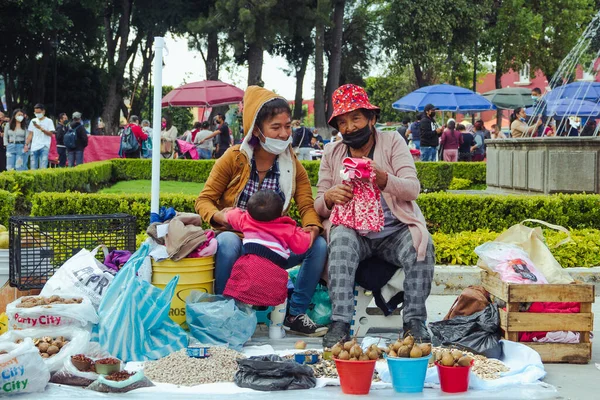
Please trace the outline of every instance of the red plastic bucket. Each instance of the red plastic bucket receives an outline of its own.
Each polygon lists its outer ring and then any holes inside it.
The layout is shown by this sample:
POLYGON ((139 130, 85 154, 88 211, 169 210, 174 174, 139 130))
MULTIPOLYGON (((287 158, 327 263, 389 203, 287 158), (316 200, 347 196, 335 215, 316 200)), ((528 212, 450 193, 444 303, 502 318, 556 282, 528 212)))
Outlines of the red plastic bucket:
POLYGON ((441 388, 442 391, 448 393, 459 393, 468 391, 469 381, 469 374, 474 361, 471 361, 471 365, 467 367, 454 366, 450 367, 443 366, 436 362, 441 388))
POLYGON ((335 359, 336 366, 341 386, 342 392, 346 394, 356 394, 361 395, 369 393, 373 377, 376 360, 362 361, 348 361, 335 359))

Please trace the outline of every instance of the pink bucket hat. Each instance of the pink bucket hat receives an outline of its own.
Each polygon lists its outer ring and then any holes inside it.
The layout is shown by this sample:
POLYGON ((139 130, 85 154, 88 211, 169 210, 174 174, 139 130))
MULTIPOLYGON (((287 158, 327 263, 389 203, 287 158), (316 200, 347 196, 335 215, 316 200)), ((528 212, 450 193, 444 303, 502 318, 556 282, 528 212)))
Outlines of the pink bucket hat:
POLYGON ((375 110, 379 115, 380 108, 371 104, 364 88, 353 84, 345 84, 336 89, 332 95, 333 112, 328 122, 329 125, 337 129, 337 123, 335 122, 335 118, 340 115, 360 109, 375 110))

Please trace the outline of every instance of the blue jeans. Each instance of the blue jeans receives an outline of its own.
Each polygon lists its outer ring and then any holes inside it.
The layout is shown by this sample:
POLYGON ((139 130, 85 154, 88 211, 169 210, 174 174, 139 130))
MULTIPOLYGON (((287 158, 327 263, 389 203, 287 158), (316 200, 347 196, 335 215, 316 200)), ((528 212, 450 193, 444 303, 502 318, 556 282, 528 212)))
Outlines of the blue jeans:
POLYGON ((68 150, 67 153, 68 163, 70 167, 74 167, 76 165, 81 165, 85 162, 83 161, 84 155, 84 151, 82 150, 68 150))
POLYGON ((29 153, 23 152, 24 144, 19 144, 9 143, 6 148, 6 168, 9 172, 11 170, 22 171, 27 170, 27 162, 29 153))
MULTIPOLYGON (((324 268, 327 255, 327 245, 325 239, 320 236, 315 241, 312 246, 305 254, 299 255, 292 253, 285 268, 287 269, 292 268, 302 262, 300 270, 298 274, 294 291, 290 303, 289 314, 294 315, 305 314, 309 305, 324 268)), ((215 261, 215 294, 222 294, 229 278, 235 261, 243 254, 242 241, 234 232, 222 232, 217 237, 218 246, 215 261)))
POLYGON ((436 147, 426 146, 422 146, 420 150, 421 150, 421 161, 435 161, 436 159, 437 153, 437 149, 436 147))
POLYGON ((205 160, 206 159, 211 159, 212 157, 212 152, 210 149, 198 148, 198 150, 200 158, 201 159, 205 160))
POLYGON ((30 152, 30 166, 31 170, 44 169, 48 168, 48 155, 49 151, 48 147, 43 147, 43 148, 30 152))
POLYGON ((412 140, 413 144, 414 144, 416 149, 419 150, 421 149, 420 142, 420 140, 412 140))

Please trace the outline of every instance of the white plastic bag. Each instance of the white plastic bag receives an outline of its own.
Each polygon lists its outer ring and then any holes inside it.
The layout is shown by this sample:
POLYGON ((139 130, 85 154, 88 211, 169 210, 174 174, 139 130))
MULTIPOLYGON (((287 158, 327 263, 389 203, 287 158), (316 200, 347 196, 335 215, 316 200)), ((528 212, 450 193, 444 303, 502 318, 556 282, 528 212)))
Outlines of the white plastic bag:
POLYGON ((50 372, 58 371, 69 358, 73 355, 83 353, 88 346, 90 339, 90 332, 83 330, 70 327, 62 327, 58 328, 37 328, 21 330, 13 330, 9 331, 0 337, 0 346, 6 343, 14 343, 20 339, 32 338, 31 339, 46 337, 58 337, 63 336, 70 342, 61 348, 59 353, 49 358, 40 358, 50 372))
POLYGON ((84 249, 81 250, 63 264, 47 282, 41 292, 41 296, 62 295, 72 295, 78 293, 89 298, 96 309, 97 309, 108 287, 113 280, 113 276, 106 267, 95 258, 95 256, 100 246, 91 251, 84 249))
POLYGON ((68 304, 52 304, 27 308, 18 307, 24 298, 20 298, 6 306, 6 313, 9 319, 9 329, 24 329, 44 327, 70 327, 91 329, 91 325, 98 323, 98 316, 95 308, 88 297, 77 294, 73 295, 66 295, 60 296, 66 299, 79 298, 83 299, 82 303, 68 304))
POLYGON ((7 342, 0 342, 0 351, 5 351, 8 353, 0 355, 0 395, 5 395, 36 392, 40 392, 44 390, 50 378, 50 373, 47 367, 43 362, 38 350, 34 345, 32 339, 25 339, 22 343, 18 344, 7 342))
POLYGON ((475 248, 475 253, 480 257, 480 261, 500 275, 500 279, 505 282, 523 284, 544 284, 548 283, 545 277, 538 270, 525 251, 521 248, 515 245, 498 242, 487 242, 475 248))

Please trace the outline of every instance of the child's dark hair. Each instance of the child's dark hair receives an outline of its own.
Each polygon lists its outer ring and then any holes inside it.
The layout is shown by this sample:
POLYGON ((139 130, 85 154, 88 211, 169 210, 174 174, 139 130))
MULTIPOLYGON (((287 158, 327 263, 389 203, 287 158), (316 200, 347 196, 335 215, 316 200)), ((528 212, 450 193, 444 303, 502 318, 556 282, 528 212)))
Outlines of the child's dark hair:
POLYGON ((271 221, 281 216, 282 214, 284 202, 280 195, 276 192, 272 190, 260 190, 251 196, 247 204, 247 211, 252 218, 258 221, 266 222, 271 221))

